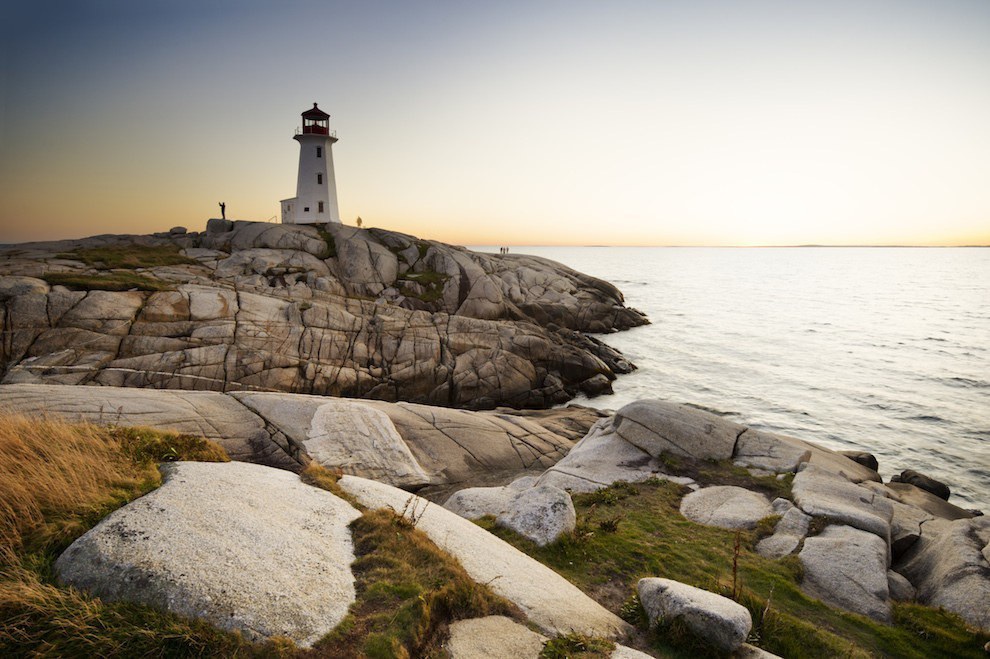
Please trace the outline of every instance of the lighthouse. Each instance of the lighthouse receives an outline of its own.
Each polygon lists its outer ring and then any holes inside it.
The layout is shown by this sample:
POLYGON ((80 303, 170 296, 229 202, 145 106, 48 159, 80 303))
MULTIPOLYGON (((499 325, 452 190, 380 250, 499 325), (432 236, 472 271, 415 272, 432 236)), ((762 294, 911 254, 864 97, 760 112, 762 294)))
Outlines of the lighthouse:
POLYGON ((338 141, 335 132, 329 129, 330 115, 324 112, 314 103, 312 108, 302 113, 302 129, 297 129, 294 138, 300 145, 296 197, 281 200, 282 223, 297 224, 324 224, 330 222, 340 223, 331 146, 338 141))

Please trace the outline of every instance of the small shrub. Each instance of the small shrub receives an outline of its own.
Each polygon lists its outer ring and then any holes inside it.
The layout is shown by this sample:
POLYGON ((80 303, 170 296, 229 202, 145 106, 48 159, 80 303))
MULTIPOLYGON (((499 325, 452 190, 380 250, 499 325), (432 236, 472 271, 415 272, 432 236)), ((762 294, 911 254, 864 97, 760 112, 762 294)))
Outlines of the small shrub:
POLYGON ((615 533, 619 530, 619 525, 624 516, 620 514, 607 518, 598 521, 598 526, 599 530, 605 533, 615 533))
POLYGON ((649 624, 648 616, 639 599, 638 593, 634 591, 630 597, 622 604, 619 610, 619 616, 625 621, 637 627, 645 629, 649 624))

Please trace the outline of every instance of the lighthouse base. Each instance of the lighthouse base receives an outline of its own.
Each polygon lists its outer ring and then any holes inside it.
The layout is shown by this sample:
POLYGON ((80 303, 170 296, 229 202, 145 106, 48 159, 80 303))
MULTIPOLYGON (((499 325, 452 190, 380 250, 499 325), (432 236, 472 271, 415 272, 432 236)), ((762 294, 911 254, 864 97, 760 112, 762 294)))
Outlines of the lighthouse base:
POLYGON ((323 202, 312 202, 300 201, 298 197, 281 200, 281 222, 285 224, 314 224, 341 223, 335 204, 331 206, 323 202))

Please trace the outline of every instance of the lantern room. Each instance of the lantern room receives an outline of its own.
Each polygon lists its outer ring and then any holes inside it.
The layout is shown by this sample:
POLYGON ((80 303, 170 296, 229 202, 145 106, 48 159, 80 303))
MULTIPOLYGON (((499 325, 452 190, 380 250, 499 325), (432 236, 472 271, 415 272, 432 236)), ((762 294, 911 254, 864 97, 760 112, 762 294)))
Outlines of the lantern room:
POLYGON ((329 122, 330 116, 318 108, 317 103, 313 103, 313 108, 302 113, 302 118, 303 122, 302 129, 302 134, 329 135, 329 122))

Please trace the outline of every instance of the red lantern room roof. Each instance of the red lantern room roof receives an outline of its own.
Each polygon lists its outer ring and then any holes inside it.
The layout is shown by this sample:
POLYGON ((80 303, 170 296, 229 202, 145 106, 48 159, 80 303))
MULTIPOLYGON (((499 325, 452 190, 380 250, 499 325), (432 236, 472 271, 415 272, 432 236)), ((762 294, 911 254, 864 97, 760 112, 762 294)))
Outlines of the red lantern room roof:
POLYGON ((306 111, 301 114, 304 119, 313 119, 317 120, 324 119, 329 119, 330 115, 329 115, 318 108, 317 103, 313 102, 313 108, 306 111))

